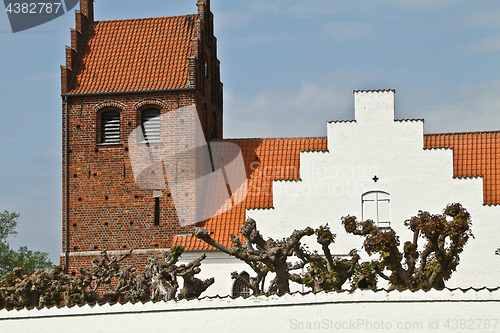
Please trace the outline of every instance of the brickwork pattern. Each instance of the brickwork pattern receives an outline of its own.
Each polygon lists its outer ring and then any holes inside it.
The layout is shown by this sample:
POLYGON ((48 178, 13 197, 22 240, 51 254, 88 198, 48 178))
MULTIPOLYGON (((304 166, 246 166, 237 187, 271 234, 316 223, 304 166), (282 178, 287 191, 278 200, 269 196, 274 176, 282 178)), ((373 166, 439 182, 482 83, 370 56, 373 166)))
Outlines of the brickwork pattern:
MULTIPOLYGON (((175 235, 189 233, 189 228, 180 224, 174 202, 167 186, 159 198, 160 209, 159 226, 154 224, 155 202, 152 189, 137 187, 132 170, 127 137, 140 123, 142 110, 149 107, 157 108, 164 114, 176 109, 195 104, 206 140, 222 139, 222 86, 216 50, 216 39, 213 35, 213 17, 208 0, 198 0, 198 14, 150 19, 94 22, 92 0, 81 0, 80 11, 76 11, 76 29, 71 29, 71 47, 66 47, 66 65, 61 67, 61 89, 63 96, 63 129, 66 128, 66 108, 68 112, 69 141, 63 136, 63 148, 68 144, 69 152, 68 158, 69 170, 68 174, 63 170, 63 252, 66 248, 66 205, 69 205, 69 259, 69 271, 74 271, 81 266, 88 266, 95 255, 78 256, 89 251, 96 253, 104 249, 111 251, 132 249, 137 250, 153 250, 170 247, 175 235), (100 144, 101 130, 100 114, 105 111, 113 109, 120 112, 120 144, 100 144), (66 203, 66 177, 69 185, 69 199, 66 203), (119 46, 127 49, 120 51, 119 46)), ((142 254, 126 260, 135 266, 142 267, 149 255, 142 254)), ((67 157, 63 156, 63 167, 67 157)), ((64 264, 64 254, 60 260, 64 264)))
POLYGON ((116 250, 130 248, 147 249, 153 247, 164 247, 171 242, 172 236, 184 230, 178 223, 173 201, 167 189, 161 199, 160 226, 153 226, 154 208, 154 200, 151 190, 139 188, 135 183, 129 158, 127 138, 131 131, 139 125, 141 108, 148 105, 156 106, 165 105, 160 112, 165 113, 177 108, 194 104, 196 100, 194 92, 181 94, 156 94, 103 96, 99 98, 92 96, 82 98, 68 102, 70 118, 70 160, 69 177, 70 195, 69 199, 70 209, 70 243, 72 251, 116 250), (99 118, 100 112, 114 107, 120 111, 121 125, 120 144, 100 144, 99 118), (140 100, 147 100, 146 105, 140 100), (158 103, 150 103, 154 99, 158 103), (96 106, 102 107, 96 110, 96 106))
MULTIPOLYGON (((120 264, 123 265, 129 265, 135 268, 137 273, 141 272, 148 261, 148 259, 152 257, 163 258, 162 252, 169 250, 165 249, 157 248, 159 249, 149 251, 144 253, 135 253, 128 257, 123 260, 120 264)), ((69 269, 68 273, 74 276, 79 276, 78 267, 89 267, 92 260, 97 258, 99 259, 103 257, 99 252, 94 251, 87 253, 80 253, 77 255, 71 255, 69 261, 69 269)), ((125 251, 120 251, 123 253, 116 254, 108 251, 108 255, 111 257, 121 258, 124 254, 125 251)), ((60 264, 64 266, 64 257, 61 257, 60 264)))

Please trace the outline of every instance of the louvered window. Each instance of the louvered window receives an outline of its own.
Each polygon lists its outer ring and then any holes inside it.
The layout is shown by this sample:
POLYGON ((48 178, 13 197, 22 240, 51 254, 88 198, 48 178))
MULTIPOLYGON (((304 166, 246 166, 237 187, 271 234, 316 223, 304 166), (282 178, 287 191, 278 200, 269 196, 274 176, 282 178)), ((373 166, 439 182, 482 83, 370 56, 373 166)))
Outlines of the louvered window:
POLYGON ((150 142, 157 142, 161 140, 161 130, 160 109, 150 108, 142 111, 141 116, 141 126, 143 133, 145 141, 150 142))
POLYGON ((120 143, 120 115, 119 111, 114 110, 110 110, 102 113, 101 118, 101 143, 120 143))

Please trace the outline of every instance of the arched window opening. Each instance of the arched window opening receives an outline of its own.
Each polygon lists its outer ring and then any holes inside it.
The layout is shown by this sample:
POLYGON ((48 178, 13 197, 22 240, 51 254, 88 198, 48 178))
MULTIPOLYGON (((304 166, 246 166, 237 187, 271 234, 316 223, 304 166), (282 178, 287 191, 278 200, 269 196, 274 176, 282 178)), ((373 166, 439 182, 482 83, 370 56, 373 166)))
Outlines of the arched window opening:
MULTIPOLYGON (((247 296, 251 295, 251 289, 247 286, 238 280, 235 280, 234 284, 233 285, 232 295, 235 296, 247 296)), ((243 272, 239 274, 242 277, 248 281, 249 281, 250 278, 248 273, 244 272, 243 272)))
POLYGON ((101 143, 112 144, 116 143, 120 143, 120 112, 116 110, 108 110, 101 113, 101 143))
POLYGON ((161 120, 160 115, 161 113, 159 109, 153 108, 149 108, 141 111, 141 127, 144 137, 145 142, 156 142, 161 141, 161 120))
POLYGON ((362 195, 362 220, 364 221, 369 219, 373 221, 378 228, 385 229, 390 229, 390 194, 382 191, 371 191, 362 195))

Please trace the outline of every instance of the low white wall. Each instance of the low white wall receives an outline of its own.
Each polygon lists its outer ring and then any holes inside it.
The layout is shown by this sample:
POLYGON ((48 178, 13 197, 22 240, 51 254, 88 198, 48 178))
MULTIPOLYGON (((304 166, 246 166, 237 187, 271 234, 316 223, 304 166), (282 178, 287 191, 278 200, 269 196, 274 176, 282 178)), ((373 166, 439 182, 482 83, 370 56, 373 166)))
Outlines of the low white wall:
POLYGON ((292 332, 296 331, 333 332, 380 332, 390 330, 397 332, 500 332, 500 289, 490 290, 484 288, 478 291, 471 289, 465 291, 459 290, 404 291, 378 292, 357 290, 353 292, 344 291, 340 292, 276 295, 270 296, 242 298, 206 298, 188 301, 153 302, 130 304, 98 305, 67 308, 50 308, 23 310, 0 310, 0 332, 7 332, 111 332, 211 332, 292 332))

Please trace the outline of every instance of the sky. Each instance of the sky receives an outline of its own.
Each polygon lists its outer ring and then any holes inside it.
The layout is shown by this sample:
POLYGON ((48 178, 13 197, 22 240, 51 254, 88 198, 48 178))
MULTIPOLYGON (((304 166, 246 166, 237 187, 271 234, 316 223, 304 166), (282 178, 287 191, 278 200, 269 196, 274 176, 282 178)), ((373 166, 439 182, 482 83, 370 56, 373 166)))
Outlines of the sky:
MULTIPOLYGON (((321 0, 212 0, 219 59, 221 63, 221 80, 224 84, 224 134, 225 138, 256 137, 325 136, 327 121, 354 119, 353 90, 396 89, 396 119, 425 118, 424 133, 431 133, 500 130, 500 0, 367 0, 345 1, 321 0)), ((0 19, 0 209, 20 213, 18 237, 8 239, 14 248, 25 245, 34 250, 49 252, 52 261, 58 263, 62 248, 62 113, 60 91, 60 65, 65 64, 65 45, 70 45, 70 29, 75 27, 73 11, 43 25, 13 34, 5 11, 1 11, 0 19)), ((108 20, 192 14, 197 12, 196 0, 95 0, 95 20, 108 20)))

